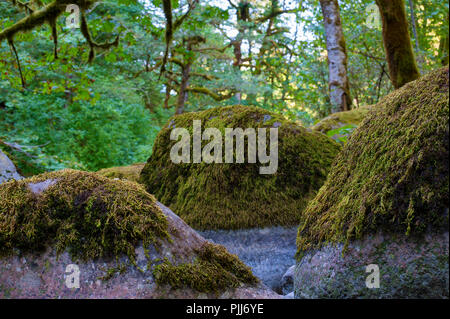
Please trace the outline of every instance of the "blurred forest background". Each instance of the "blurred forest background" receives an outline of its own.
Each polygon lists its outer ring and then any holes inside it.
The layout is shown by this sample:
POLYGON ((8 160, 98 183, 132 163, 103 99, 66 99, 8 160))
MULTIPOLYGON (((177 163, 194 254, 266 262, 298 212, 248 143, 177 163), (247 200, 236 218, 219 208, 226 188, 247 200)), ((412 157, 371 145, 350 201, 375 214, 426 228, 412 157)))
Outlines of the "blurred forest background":
MULTIPOLYGON (((173 114, 237 104, 253 105, 282 114, 288 119, 310 126, 331 113, 333 109, 329 91, 329 63, 323 11, 318 0, 213 0, 209 1, 183 0, 99 0, 84 12, 88 29, 66 27, 70 12, 55 16, 54 24, 33 25, 28 31, 14 34, 14 41, 0 41, 0 147, 9 152, 16 152, 16 157, 28 165, 21 165, 23 175, 28 175, 67 167, 94 171, 105 167, 120 166, 145 161, 151 154, 153 142, 159 130, 173 114), (95 41, 95 50, 89 50, 95 41), (171 7, 168 15, 168 1, 171 7)), ((394 88, 390 79, 385 54, 381 24, 377 21, 375 0, 339 0, 340 15, 347 56, 347 70, 350 95, 349 108, 373 105, 394 88)), ((410 36, 418 69, 422 75, 448 62, 448 0, 410 0, 404 2, 410 36)), ((0 30, 5 30, 30 13, 54 1, 22 1, 0 0, 0 30)))

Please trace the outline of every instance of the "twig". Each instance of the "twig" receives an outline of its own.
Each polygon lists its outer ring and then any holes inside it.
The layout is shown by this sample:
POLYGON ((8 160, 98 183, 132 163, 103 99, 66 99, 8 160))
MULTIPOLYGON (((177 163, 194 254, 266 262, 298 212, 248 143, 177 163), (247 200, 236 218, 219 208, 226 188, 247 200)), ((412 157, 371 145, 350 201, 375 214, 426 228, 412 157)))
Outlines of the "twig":
POLYGON ((8 42, 11 48, 15 55, 18 66, 19 71, 21 79, 22 86, 25 90, 26 86, 25 79, 24 79, 22 71, 20 62, 16 48, 15 48, 13 40, 10 38, 8 38, 8 42))

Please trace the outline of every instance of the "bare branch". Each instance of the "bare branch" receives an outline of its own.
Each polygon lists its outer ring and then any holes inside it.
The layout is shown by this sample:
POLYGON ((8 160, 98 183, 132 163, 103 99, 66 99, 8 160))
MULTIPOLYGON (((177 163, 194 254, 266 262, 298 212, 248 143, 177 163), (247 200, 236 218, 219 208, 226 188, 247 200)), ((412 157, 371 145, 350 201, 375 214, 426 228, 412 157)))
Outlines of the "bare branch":
POLYGON ((12 39, 8 39, 8 42, 12 50, 15 55, 18 66, 19 71, 21 79, 22 86, 25 90, 26 86, 26 85, 24 77, 22 71, 20 62, 17 51, 14 45, 14 43, 12 39))

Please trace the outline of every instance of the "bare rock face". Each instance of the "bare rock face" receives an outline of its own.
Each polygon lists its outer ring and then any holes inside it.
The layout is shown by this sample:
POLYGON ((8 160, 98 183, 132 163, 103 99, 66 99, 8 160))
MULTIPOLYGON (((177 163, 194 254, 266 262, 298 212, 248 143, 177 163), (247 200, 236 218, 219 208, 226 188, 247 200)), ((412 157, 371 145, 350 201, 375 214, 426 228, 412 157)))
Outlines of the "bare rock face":
POLYGON ((283 295, 287 295, 294 291, 294 281, 295 269, 295 265, 294 265, 290 267, 283 276, 281 280, 281 288, 283 295))
MULTIPOLYGON (((49 173, 26 180, 9 182, 0 186, 0 197, 7 199, 0 206, 0 290, 0 298, 267 298, 277 298, 281 297, 262 284, 236 256, 227 252, 225 248, 208 242, 169 209, 158 202, 135 183, 111 180, 93 173, 66 170, 61 172, 49 173), (60 246, 68 240, 80 240, 80 237, 61 239, 61 234, 48 241, 44 250, 28 248, 38 244, 20 240, 6 234, 14 233, 16 227, 29 225, 12 225, 11 220, 7 223, 9 205, 16 196, 14 191, 23 192, 21 204, 35 205, 36 209, 53 204, 55 194, 65 199, 64 205, 70 203, 73 207, 67 206, 67 210, 77 209, 79 219, 93 218, 92 212, 97 213, 94 224, 101 230, 106 216, 107 224, 116 216, 121 216, 125 220, 132 217, 134 213, 126 210, 137 197, 140 201, 137 206, 143 219, 148 214, 155 214, 163 218, 155 219, 158 223, 164 223, 168 236, 160 238, 151 245, 144 245, 145 237, 133 248, 134 264, 128 255, 122 254, 111 258, 102 256, 84 259, 74 258, 73 252, 77 245, 69 245, 61 252, 60 246), (118 204, 119 200, 130 200, 130 203, 121 203, 126 211, 115 210, 113 216, 111 212, 118 204), (78 195, 71 197, 64 191, 72 189, 78 195), (204 274, 212 276, 207 280, 202 279, 204 274)), ((80 235, 81 230, 70 230, 70 216, 64 218, 66 232, 80 235)), ((82 247, 91 245, 98 237, 88 240, 88 235, 81 239, 82 247)), ((39 210, 41 220, 54 217, 45 210, 39 210)), ((133 234, 147 224, 137 225, 138 220, 133 220, 133 225, 140 227, 133 230, 133 234)), ((109 240, 119 232, 115 230, 103 238, 109 240)), ((59 220, 53 219, 51 225, 59 225, 59 220)), ((102 245, 101 240, 92 247, 97 248, 102 245)), ((108 233, 110 225, 102 230, 108 233)), ((29 215, 38 213, 29 211, 29 215)), ((115 219, 114 223, 123 222, 115 219)), ((123 232, 121 238, 128 234, 123 232)))
POLYGON ((343 255, 343 244, 325 246, 317 250, 308 252, 296 266, 294 286, 296 298, 449 298, 449 265, 448 261, 449 243, 449 232, 438 234, 429 234, 422 238, 411 238, 399 235, 395 236, 382 234, 368 236, 362 240, 351 242, 343 255))
POLYGON ((13 179, 17 180, 22 178, 17 172, 16 168, 12 161, 0 150, 0 184, 1 184, 9 180, 13 179))

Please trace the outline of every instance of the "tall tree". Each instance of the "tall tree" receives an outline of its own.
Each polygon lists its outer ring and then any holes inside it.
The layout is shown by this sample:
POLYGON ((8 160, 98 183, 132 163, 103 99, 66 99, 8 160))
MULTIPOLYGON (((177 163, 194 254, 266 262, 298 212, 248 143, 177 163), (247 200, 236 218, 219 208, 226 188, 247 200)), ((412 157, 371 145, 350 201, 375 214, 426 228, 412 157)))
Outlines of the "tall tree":
MULTIPOLYGON (((442 35, 440 40, 439 47, 439 55, 441 63, 444 66, 448 64, 449 64, 449 35, 446 31, 445 35, 442 35)), ((449 20, 449 15, 447 12, 447 25, 449 20)))
POLYGON ((417 27, 415 13, 415 8, 414 2, 413 0, 409 0, 410 15, 411 19, 413 35, 414 35, 416 48, 416 52, 419 53, 420 49, 419 45, 419 41, 417 33, 417 27))
POLYGON ((382 31, 386 57, 387 61, 391 80, 394 87, 399 88, 407 83, 420 77, 420 73, 418 69, 413 51, 410 37, 408 29, 408 25, 404 0, 375 0, 380 10, 382 21, 382 31))
POLYGON ((329 68, 329 80, 330 102, 332 105, 332 113, 351 109, 351 98, 349 86, 349 82, 347 72, 347 54, 345 40, 341 22, 339 5, 337 0, 320 0, 322 12, 324 19, 324 23, 327 47, 329 68))

